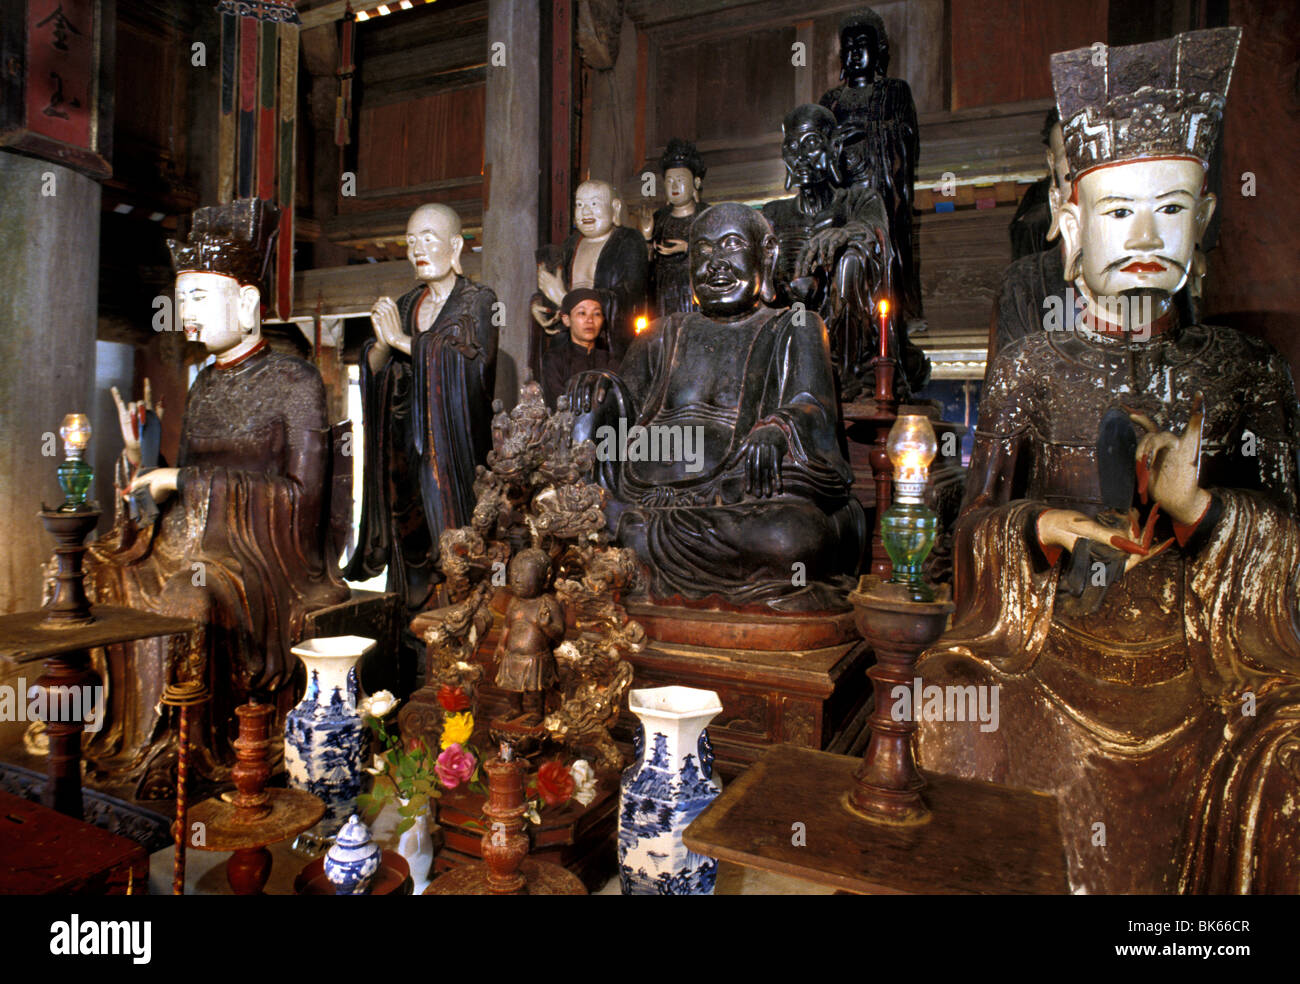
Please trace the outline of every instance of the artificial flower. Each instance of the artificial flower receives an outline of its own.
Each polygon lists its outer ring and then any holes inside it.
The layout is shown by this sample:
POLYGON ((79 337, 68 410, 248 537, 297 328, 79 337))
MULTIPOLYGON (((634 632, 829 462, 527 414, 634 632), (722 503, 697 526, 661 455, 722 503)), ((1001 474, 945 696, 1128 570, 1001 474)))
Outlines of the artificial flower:
POLYGON ((584 807, 590 805, 596 797, 597 791, 595 772, 586 760, 579 759, 570 766, 569 773, 575 784, 574 798, 584 807))
POLYGON ((365 771, 372 775, 377 776, 385 774, 387 770, 387 764, 384 758, 380 755, 374 755, 374 767, 366 767, 365 771))
POLYGON ((472 734, 474 726, 473 715, 467 712, 446 715, 440 743, 442 749, 447 749, 450 745, 466 743, 472 734))
POLYGON ((437 692, 437 699, 446 712, 451 713, 468 710, 470 706, 470 700, 461 687, 453 687, 444 683, 437 692))
POLYGON ((389 690, 382 690, 363 699, 358 709, 359 713, 364 717, 369 716, 377 719, 381 719, 389 714, 400 702, 389 690))
POLYGON ((437 758, 435 768, 441 781, 445 788, 452 789, 469 780, 474 773, 478 762, 474 755, 457 743, 447 747, 437 758))
POLYGON ((574 779, 561 762, 552 761, 543 764, 538 770, 537 781, 538 791, 548 806, 559 806, 565 804, 573 796, 576 786, 574 779))

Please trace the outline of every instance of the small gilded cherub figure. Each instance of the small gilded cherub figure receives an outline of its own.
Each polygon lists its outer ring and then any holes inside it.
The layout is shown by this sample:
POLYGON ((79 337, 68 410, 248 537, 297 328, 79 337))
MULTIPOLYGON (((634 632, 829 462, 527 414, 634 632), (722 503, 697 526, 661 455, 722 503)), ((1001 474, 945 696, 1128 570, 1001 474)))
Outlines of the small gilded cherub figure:
POLYGON ((506 611, 504 628, 496 652, 498 667, 496 686, 509 693, 512 723, 528 728, 540 727, 543 719, 545 691, 557 678, 553 648, 564 638, 565 616, 563 607, 554 594, 546 591, 551 572, 549 556, 539 548, 529 548, 519 552, 510 562, 508 571, 509 585, 513 597, 506 611))

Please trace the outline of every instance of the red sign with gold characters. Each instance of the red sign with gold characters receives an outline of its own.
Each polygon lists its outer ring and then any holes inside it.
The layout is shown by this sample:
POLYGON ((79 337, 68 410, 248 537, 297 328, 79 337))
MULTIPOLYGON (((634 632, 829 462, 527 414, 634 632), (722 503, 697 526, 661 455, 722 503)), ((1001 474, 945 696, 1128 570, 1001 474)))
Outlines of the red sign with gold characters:
POLYGON ((56 140, 89 150, 92 146, 92 124, 95 107, 92 98, 95 63, 95 13, 93 0, 29 0, 27 14, 27 128, 56 140))

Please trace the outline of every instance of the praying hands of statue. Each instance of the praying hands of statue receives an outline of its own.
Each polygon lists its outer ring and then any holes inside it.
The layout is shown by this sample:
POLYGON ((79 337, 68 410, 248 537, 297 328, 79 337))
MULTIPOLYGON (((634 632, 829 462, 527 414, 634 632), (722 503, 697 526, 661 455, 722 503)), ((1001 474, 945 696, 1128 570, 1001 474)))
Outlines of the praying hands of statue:
POLYGON ((1129 411, 1130 420, 1148 432, 1139 439, 1136 452, 1136 466, 1138 491, 1144 503, 1151 497, 1177 524, 1193 528, 1205 514, 1211 503, 1211 494, 1199 486, 1199 468, 1204 420, 1204 396, 1198 392, 1195 396, 1192 413, 1186 428, 1180 436, 1162 430, 1145 414, 1129 411))
POLYGON ((400 316, 395 302, 390 297, 384 296, 378 299, 373 306, 370 313, 372 325, 377 342, 371 349, 370 358, 370 367, 372 371, 379 371, 394 349, 410 356, 410 340, 402 330, 400 316))
POLYGON ((126 458, 134 469, 141 466, 140 430, 143 422, 144 412, 152 410, 161 421, 163 414, 163 407, 161 401, 155 406, 152 399, 150 380, 146 377, 143 384, 144 396, 141 401, 124 402, 117 387, 111 387, 111 394, 116 405, 126 458))

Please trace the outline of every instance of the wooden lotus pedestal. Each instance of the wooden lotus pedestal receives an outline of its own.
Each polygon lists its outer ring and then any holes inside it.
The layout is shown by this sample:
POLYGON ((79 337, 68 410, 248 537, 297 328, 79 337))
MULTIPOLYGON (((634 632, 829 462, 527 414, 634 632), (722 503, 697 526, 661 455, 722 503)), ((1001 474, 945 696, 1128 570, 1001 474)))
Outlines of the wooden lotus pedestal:
POLYGON ((264 788, 270 776, 269 753, 269 728, 275 710, 274 706, 249 703, 236 708, 240 734, 234 743, 238 761, 232 772, 237 791, 230 801, 215 797, 196 805, 189 812, 191 830, 201 830, 203 836, 192 839, 191 847, 208 851, 233 852, 226 865, 228 880, 236 895, 259 895, 270 874, 272 858, 267 846, 295 836, 315 825, 324 815, 325 805, 318 797, 298 789, 264 788))
POLYGON ((525 828, 524 763, 508 753, 506 757, 495 757, 483 764, 488 776, 489 797, 484 812, 487 828, 481 838, 481 854, 484 861, 459 866, 435 879, 425 891, 425 895, 583 895, 587 892, 579 878, 559 865, 528 858, 529 838, 525 828))
POLYGON ((192 620, 163 616, 127 608, 91 605, 85 591, 83 565, 86 535, 94 529, 100 514, 97 509, 66 511, 45 509, 38 515, 56 541, 57 568, 55 594, 45 609, 0 616, 0 659, 18 667, 43 659, 44 671, 34 683, 46 691, 48 707, 62 710, 45 723, 49 740, 48 781, 41 802, 59 812, 79 820, 83 818, 81 741, 85 723, 84 696, 102 683, 90 666, 90 649, 157 636, 188 635, 199 627, 192 620))
POLYGON ((890 586, 868 576, 853 598, 866 637, 876 648, 878 664, 869 671, 877 699, 866 756, 860 759, 786 746, 773 747, 684 831, 684 843, 696 853, 831 886, 853 893, 1067 893, 1065 856, 1055 798, 1042 793, 921 772, 916 768, 912 746, 915 722, 893 719, 891 690, 899 685, 913 686, 917 656, 936 641, 952 608, 951 602, 913 603, 897 596, 890 586), (799 828, 807 833, 802 839, 791 834, 799 828))

